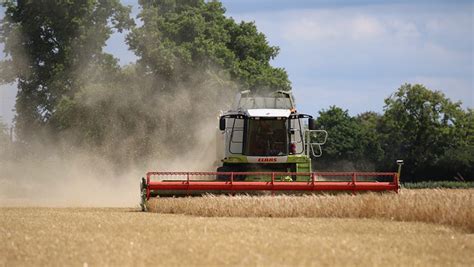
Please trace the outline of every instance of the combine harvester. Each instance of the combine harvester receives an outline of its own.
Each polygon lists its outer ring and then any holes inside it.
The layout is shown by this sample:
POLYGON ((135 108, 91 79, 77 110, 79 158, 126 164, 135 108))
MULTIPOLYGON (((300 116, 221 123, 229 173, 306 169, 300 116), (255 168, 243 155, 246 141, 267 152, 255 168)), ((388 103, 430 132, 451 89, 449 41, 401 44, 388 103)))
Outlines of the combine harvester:
POLYGON ((321 146, 325 144, 328 134, 325 130, 316 130, 314 119, 309 115, 298 113, 295 107, 293 95, 289 92, 279 91, 267 96, 253 96, 250 91, 244 91, 238 95, 233 109, 220 116, 219 127, 221 138, 220 146, 222 166, 218 167, 216 172, 162 172, 156 171, 148 172, 141 182, 141 208, 146 211, 147 203, 150 197, 161 196, 177 196, 200 195, 208 193, 217 194, 253 193, 263 191, 275 192, 296 193, 323 191, 346 191, 350 192, 363 191, 399 191, 399 177, 402 161, 396 161, 399 165, 398 173, 394 172, 313 172, 311 160, 322 156, 322 150, 321 146))

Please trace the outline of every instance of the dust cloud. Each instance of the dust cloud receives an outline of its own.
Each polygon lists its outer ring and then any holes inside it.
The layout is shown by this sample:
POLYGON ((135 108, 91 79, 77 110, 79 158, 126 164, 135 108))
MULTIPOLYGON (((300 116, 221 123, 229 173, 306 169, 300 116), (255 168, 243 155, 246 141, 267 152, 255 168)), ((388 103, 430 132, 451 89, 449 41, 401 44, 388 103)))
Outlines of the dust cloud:
MULTIPOLYGON (((74 127, 64 133, 56 140, 52 137, 41 136, 41 142, 24 150, 28 152, 23 155, 16 151, 9 155, 5 154, 0 159, 0 206, 83 206, 92 207, 105 206, 109 207, 138 206, 140 178, 148 171, 215 171, 217 164, 217 143, 222 136, 218 128, 219 107, 225 108, 230 98, 221 99, 193 97, 182 88, 176 94, 151 100, 158 102, 157 106, 161 112, 152 112, 164 127, 158 127, 149 133, 142 132, 147 123, 145 122, 124 137, 119 134, 127 128, 116 114, 108 114, 110 121, 104 127, 108 126, 112 127, 100 144, 96 146, 88 144, 82 146, 72 145, 77 141, 74 132, 81 130, 74 127), (146 138, 148 155, 143 157, 136 157, 135 153, 140 153, 140 147, 135 147, 146 138), (190 108, 195 115, 190 116, 190 108)), ((94 103, 86 102, 92 99, 99 104, 101 91, 88 90, 87 94, 94 94, 84 98, 84 90, 79 105, 95 108, 94 103)), ((131 102, 118 97, 115 108, 126 109, 131 107, 131 102)), ((102 97, 111 103, 115 101, 109 94, 102 97)), ((200 91, 211 91, 209 87, 200 91)), ((148 105, 143 105, 143 109, 149 109, 148 105)), ((142 118, 138 117, 134 119, 141 122, 142 118)))
MULTIPOLYGON (((109 207, 124 206, 138 206, 139 200, 139 186, 140 178, 144 176, 147 171, 199 171, 212 170, 216 160, 214 147, 215 136, 209 134, 203 129, 199 135, 200 139, 188 152, 170 154, 167 158, 150 159, 144 167, 132 166, 128 168, 117 170, 117 166, 105 158, 77 149, 66 155, 48 147, 43 147, 42 151, 43 157, 29 157, 18 160, 6 160, 0 161, 0 206, 105 206, 109 207)), ((210 126, 206 128, 215 131, 215 127, 210 126)))
MULTIPOLYGON (((212 77, 219 74, 217 70, 207 79, 203 79, 202 73, 198 73, 187 82, 162 90, 153 83, 132 72, 123 80, 115 82, 112 77, 104 79, 107 74, 92 66, 89 70, 78 70, 78 80, 91 80, 91 74, 102 77, 102 81, 83 84, 66 107, 71 109, 62 112, 67 115, 67 127, 59 132, 46 133, 32 133, 33 139, 27 145, 16 141, 10 148, 0 148, 0 206, 56 206, 95 207, 138 206, 140 178, 148 171, 215 171, 217 166, 216 147, 221 134, 218 130, 218 118, 221 111, 229 108, 237 88, 230 82, 224 82, 221 76, 217 82, 212 77), (89 132, 96 133, 101 138, 89 139, 89 132)), ((65 118, 52 117, 60 122, 65 118)))
MULTIPOLYGON (((0 144, 0 206, 138 206, 140 178, 148 171, 216 171, 218 159, 217 144, 222 137, 218 129, 218 119, 220 112, 229 108, 235 94, 241 87, 229 78, 229 74, 218 67, 208 66, 199 70, 186 66, 174 66, 172 77, 162 77, 153 73, 139 62, 115 69, 106 69, 92 57, 82 56, 79 46, 69 54, 77 56, 75 65, 64 72, 68 75, 57 75, 57 80, 49 80, 40 86, 65 93, 59 96, 52 110, 48 110, 51 116, 38 123, 47 126, 23 133, 29 140, 17 140, 11 144, 0 144)), ((0 77, 1 82, 14 82, 20 79, 28 81, 35 59, 29 57, 27 52, 16 50, 9 77, 0 77)), ((20 31, 12 31, 11 41, 21 47, 25 39, 20 31)), ((98 45, 92 38, 91 43, 84 46, 98 45)), ((151 49, 156 49, 156 44, 149 44, 151 49)), ((26 107, 39 111, 41 107, 26 107)), ((203 62, 213 62, 204 58, 203 62)))

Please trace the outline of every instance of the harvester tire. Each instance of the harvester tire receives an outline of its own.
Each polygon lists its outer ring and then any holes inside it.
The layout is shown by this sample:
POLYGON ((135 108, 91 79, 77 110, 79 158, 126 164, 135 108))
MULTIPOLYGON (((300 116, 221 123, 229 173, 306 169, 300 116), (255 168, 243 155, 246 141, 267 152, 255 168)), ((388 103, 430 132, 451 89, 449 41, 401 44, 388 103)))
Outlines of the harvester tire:
MULTIPOLYGON (((220 174, 216 175, 216 179, 219 181, 230 181, 230 177, 227 175, 218 175, 220 174)), ((220 167, 218 167, 216 171, 217 172, 230 172, 230 169, 228 167, 224 166, 220 167)))
POLYGON ((140 185, 141 202, 140 203, 141 210, 144 212, 147 211, 147 198, 146 194, 147 184, 146 179, 143 177, 142 177, 140 185))

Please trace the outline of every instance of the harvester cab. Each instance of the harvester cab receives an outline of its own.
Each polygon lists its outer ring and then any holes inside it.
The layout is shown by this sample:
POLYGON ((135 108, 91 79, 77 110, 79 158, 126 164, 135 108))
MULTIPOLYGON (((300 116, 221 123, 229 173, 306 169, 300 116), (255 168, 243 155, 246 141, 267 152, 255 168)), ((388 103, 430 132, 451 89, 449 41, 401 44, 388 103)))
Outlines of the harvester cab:
POLYGON ((286 91, 278 91, 264 95, 256 95, 249 91, 244 91, 237 95, 234 105, 229 111, 222 113, 219 119, 220 141, 220 165, 215 172, 175 172, 153 171, 148 172, 141 182, 141 204, 142 210, 147 210, 147 201, 153 196, 180 196, 199 195, 211 193, 216 194, 254 193, 259 191, 286 192, 347 191, 351 192, 366 191, 393 191, 398 192, 401 163, 398 172, 313 172, 312 167, 312 161, 322 156, 322 147, 326 142, 328 134, 325 130, 317 129, 312 116, 297 112, 292 94, 286 91))
MULTIPOLYGON (((223 134, 224 150, 221 168, 217 168, 217 172, 297 172, 311 172, 311 157, 316 158, 322 155, 322 145, 327 141, 327 132, 323 130, 317 130, 312 116, 305 114, 298 113, 294 104, 294 99, 291 92, 279 91, 264 96, 251 94, 248 90, 240 93, 237 97, 233 109, 226 112, 220 116, 219 128, 223 134)), ((259 180, 263 177, 253 176, 239 176, 237 180, 259 180)), ((293 180, 298 180, 298 176, 293 176, 293 180)), ((221 175, 218 180, 225 179, 221 175)))

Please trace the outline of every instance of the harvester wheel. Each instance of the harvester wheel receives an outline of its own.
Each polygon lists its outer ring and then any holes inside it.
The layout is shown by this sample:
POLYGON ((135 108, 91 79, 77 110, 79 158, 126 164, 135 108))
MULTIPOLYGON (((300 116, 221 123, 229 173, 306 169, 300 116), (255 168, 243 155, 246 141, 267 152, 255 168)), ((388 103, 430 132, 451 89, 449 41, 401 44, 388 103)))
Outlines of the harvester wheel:
MULTIPOLYGON (((229 175, 220 175, 218 174, 216 177, 217 180, 220 181, 230 181, 230 179, 229 175)), ((228 167, 224 166, 220 167, 218 167, 216 171, 219 173, 219 172, 228 172, 230 171, 228 167)))
POLYGON ((145 178, 143 176, 141 180, 140 186, 141 202, 140 201, 141 210, 143 211, 147 211, 147 183, 145 178))
MULTIPOLYGON (((217 172, 225 172, 229 174, 219 175, 217 175, 216 178, 219 181, 231 181, 231 178, 230 173, 233 172, 239 172, 243 171, 234 167, 227 166, 217 167, 217 172)), ((244 181, 246 177, 245 175, 234 175, 233 180, 236 181, 244 181)))

